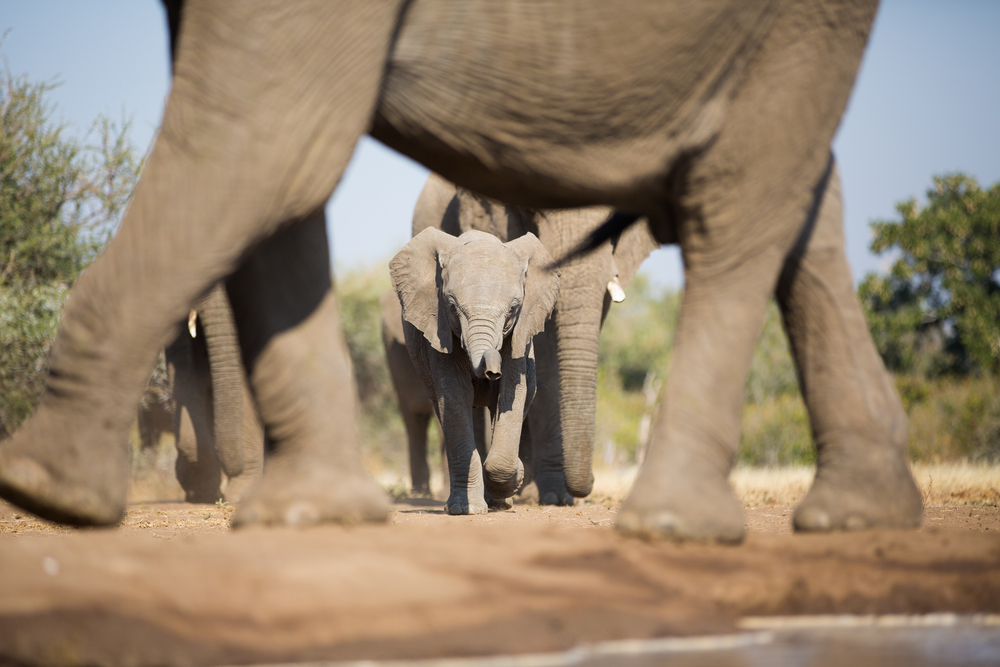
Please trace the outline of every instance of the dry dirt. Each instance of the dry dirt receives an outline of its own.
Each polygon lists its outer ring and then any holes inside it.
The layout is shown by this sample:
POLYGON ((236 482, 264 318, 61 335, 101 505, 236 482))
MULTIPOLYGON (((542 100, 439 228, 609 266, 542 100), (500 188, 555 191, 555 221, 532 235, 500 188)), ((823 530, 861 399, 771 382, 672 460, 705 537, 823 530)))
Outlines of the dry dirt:
POLYGON ((229 506, 147 502, 131 506, 124 524, 113 530, 75 530, 52 527, 6 505, 0 509, 0 664, 199 665, 301 660, 413 658, 549 651, 601 640, 734 632, 741 617, 821 613, 1000 612, 1000 509, 990 505, 931 506, 919 531, 873 531, 834 535, 791 535, 791 507, 767 503, 746 509, 750 537, 739 547, 642 541, 620 537, 611 529, 617 502, 607 497, 569 508, 525 506, 477 517, 447 517, 439 500, 399 500, 388 525, 228 531, 229 506))

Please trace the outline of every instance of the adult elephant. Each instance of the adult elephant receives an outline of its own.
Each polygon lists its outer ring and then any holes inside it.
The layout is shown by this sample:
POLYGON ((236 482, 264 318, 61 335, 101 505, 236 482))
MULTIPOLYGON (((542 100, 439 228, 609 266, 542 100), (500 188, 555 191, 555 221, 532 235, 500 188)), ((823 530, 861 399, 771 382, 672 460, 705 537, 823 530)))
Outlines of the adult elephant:
POLYGON ((224 288, 217 286, 194 309, 171 343, 165 348, 166 376, 163 386, 148 386, 137 412, 137 423, 141 447, 154 447, 164 431, 173 434, 177 451, 176 476, 188 502, 213 503, 221 499, 236 503, 251 489, 262 473, 264 442, 263 433, 244 373, 236 331, 224 288))
MULTIPOLYGON (((591 492, 593 483, 592 463, 597 393, 598 344, 601 327, 614 297, 620 299, 643 261, 658 245, 645 224, 638 224, 584 256, 576 258, 561 268, 560 290, 552 316, 534 342, 538 387, 528 416, 535 481, 540 505, 572 505, 575 497, 585 497, 591 492)), ((470 230, 486 231, 506 242, 533 232, 553 257, 563 257, 578 247, 584 238, 607 220, 611 210, 606 207, 542 211, 506 205, 450 183, 436 174, 430 175, 414 209, 412 232, 414 237, 430 226, 456 236, 470 230)))
POLYGON ((685 288, 671 371, 645 463, 617 519, 619 528, 634 533, 737 541, 744 533, 742 509, 727 479, 738 441, 744 379, 769 297, 778 291, 818 449, 816 479, 794 518, 801 530, 917 525, 922 501, 906 462, 906 415, 869 337, 844 258, 831 141, 849 96, 878 3, 874 0, 774 0, 769 1, 605 0, 367 0, 325 2, 192 0, 168 3, 174 59, 173 81, 161 131, 115 240, 76 285, 52 351, 47 390, 32 418, 0 447, 0 495, 43 516, 68 523, 110 524, 124 513, 128 474, 127 430, 158 348, 211 285, 226 280, 248 373, 273 452, 260 486, 234 517, 236 524, 386 519, 390 503, 362 468, 355 427, 356 399, 332 283, 323 207, 338 182, 360 136, 366 132, 462 186, 511 204, 541 209, 603 205, 627 212, 599 231, 597 242, 643 215, 659 243, 679 242, 685 265, 685 288))

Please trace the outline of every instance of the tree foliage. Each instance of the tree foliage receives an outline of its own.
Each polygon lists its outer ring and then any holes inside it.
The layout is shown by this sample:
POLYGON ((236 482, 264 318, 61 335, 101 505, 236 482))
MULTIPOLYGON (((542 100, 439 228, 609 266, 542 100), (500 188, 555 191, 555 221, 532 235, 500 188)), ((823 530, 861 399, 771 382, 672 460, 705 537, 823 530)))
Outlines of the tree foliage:
POLYGON ((141 159, 128 140, 130 122, 115 123, 100 116, 82 141, 71 135, 66 125, 53 120, 57 109, 46 100, 55 83, 34 82, 5 68, 0 75, 0 426, 11 430, 29 414, 44 384, 47 356, 70 285, 106 244, 124 210, 141 168, 141 159))
POLYGON ((894 252, 897 256, 887 276, 868 274, 858 291, 866 311, 874 340, 889 370, 931 377, 942 375, 964 375, 1000 372, 1000 182, 985 190, 971 177, 958 173, 934 177, 934 187, 927 191, 927 206, 919 207, 913 198, 896 205, 902 220, 881 220, 873 223, 872 251, 879 253, 894 252))

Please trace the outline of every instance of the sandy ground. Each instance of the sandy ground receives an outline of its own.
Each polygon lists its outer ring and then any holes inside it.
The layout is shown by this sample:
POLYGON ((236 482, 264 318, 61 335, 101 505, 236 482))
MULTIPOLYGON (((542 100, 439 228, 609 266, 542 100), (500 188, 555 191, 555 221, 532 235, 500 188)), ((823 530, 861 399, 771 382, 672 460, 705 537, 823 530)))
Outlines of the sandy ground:
POLYGON ((917 531, 874 531, 829 535, 791 535, 792 498, 808 475, 747 471, 733 478, 745 505, 749 537, 740 547, 643 541, 618 536, 611 527, 629 472, 600 477, 595 498, 566 509, 525 505, 477 517, 447 517, 436 499, 399 499, 388 525, 229 531, 230 506, 143 501, 132 505, 122 526, 112 530, 76 530, 53 527, 9 506, 0 506, 0 664, 119 665, 166 664, 199 665, 306 660, 417 658, 563 650, 595 641, 738 632, 742 618, 805 614, 903 614, 1000 612, 1000 508, 990 498, 993 476, 958 483, 959 496, 949 496, 945 471, 936 468, 933 488, 921 484, 929 501, 923 526, 917 531))

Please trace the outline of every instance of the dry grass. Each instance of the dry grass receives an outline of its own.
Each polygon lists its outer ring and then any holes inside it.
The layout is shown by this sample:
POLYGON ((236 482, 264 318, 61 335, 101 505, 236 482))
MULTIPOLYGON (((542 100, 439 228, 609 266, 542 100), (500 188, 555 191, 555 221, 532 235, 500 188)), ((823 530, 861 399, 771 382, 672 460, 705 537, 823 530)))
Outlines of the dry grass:
POLYGON ((964 462, 955 463, 917 464, 913 466, 914 476, 923 494, 925 504, 933 506, 966 505, 976 505, 995 506, 1000 503, 1000 465, 973 464, 964 462))
POLYGON ((747 467, 739 466, 733 470, 730 480, 738 496, 746 507, 777 506, 794 506, 803 499, 811 484, 815 473, 815 468, 811 466, 765 467, 747 467))
MULTIPOLYGON (((1000 504, 1000 465, 990 465, 959 462, 955 463, 919 464, 913 465, 913 474, 928 506, 964 505, 981 505, 992 506, 1000 504)), ((775 506, 794 506, 802 500, 813 480, 814 467, 805 466, 772 468, 739 466, 733 470, 730 479, 737 495, 746 507, 775 506)), ((595 469, 595 482, 591 500, 602 503, 620 503, 629 492, 637 472, 636 466, 610 469, 600 468, 595 469)))

